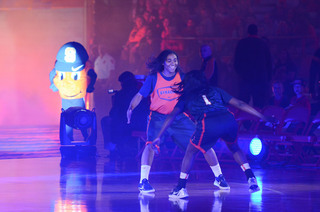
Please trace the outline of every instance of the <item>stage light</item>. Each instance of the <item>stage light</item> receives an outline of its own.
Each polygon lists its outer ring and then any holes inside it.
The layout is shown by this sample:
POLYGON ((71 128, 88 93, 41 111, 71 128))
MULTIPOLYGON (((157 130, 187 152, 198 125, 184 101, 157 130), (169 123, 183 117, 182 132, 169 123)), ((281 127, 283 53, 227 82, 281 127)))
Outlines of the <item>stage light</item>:
POLYGON ((250 153, 255 156, 260 154, 262 150, 262 141, 257 137, 256 137, 252 139, 250 143, 250 153))
POLYGON ((262 139, 261 139, 257 136, 250 141, 249 148, 249 156, 252 160, 257 161, 259 162, 264 160, 266 158, 268 150, 267 146, 262 139))
POLYGON ((71 107, 66 110, 62 110, 60 120, 60 141, 61 145, 60 150, 62 158, 69 158, 73 157, 74 158, 95 157, 96 153, 97 128, 96 119, 96 115, 94 110, 91 111, 81 107, 71 107), (75 137, 76 139, 71 138, 70 133, 67 133, 67 127, 69 131, 74 129, 79 131, 75 131, 78 136, 75 137), (82 136, 78 134, 81 131, 82 136))
POLYGON ((69 107, 65 112, 65 120, 66 124, 70 126, 75 129, 84 129, 89 128, 92 126, 95 116, 93 112, 80 107, 69 107))

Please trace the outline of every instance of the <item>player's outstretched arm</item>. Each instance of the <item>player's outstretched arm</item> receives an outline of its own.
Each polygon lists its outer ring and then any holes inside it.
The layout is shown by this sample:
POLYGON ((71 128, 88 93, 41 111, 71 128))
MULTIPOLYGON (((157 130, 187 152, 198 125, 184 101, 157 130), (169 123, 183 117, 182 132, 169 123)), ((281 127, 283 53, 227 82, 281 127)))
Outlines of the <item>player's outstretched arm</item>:
POLYGON ((244 102, 240 100, 233 97, 233 98, 230 99, 229 104, 235 107, 248 113, 258 117, 263 120, 269 122, 275 123, 278 121, 275 118, 271 117, 267 117, 262 114, 252 107, 244 102))

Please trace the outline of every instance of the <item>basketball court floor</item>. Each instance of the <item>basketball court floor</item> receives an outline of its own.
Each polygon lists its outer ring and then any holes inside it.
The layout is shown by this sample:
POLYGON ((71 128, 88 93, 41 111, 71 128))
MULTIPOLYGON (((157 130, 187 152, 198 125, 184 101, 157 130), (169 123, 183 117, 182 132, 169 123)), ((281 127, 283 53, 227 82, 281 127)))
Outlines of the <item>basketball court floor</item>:
POLYGON ((174 159, 161 155, 155 158, 149 179, 151 184, 156 190, 155 194, 147 195, 140 195, 137 188, 140 172, 139 158, 134 156, 112 161, 105 155, 101 154, 94 158, 88 159, 62 159, 59 150, 60 144, 58 136, 58 127, 45 127, 43 128, 13 129, 0 129, 0 139, 1 143, 0 150, 0 211, 22 211, 26 212, 45 211, 63 212, 68 211, 76 212, 95 211, 139 211, 143 212, 150 211, 194 211, 198 212, 215 211, 320 211, 320 169, 316 168, 296 166, 265 166, 253 165, 261 191, 253 193, 249 193, 244 173, 235 162, 225 161, 220 162, 223 173, 231 188, 230 192, 223 192, 213 185, 213 174, 205 161, 200 158, 195 161, 187 186, 189 198, 176 200, 169 199, 168 194, 175 185, 178 178, 181 159, 174 159))

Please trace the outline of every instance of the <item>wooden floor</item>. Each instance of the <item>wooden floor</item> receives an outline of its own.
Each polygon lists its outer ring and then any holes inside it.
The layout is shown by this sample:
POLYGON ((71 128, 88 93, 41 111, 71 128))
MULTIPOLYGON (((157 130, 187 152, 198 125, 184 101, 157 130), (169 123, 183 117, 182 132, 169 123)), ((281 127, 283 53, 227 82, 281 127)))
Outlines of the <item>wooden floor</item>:
POLYGON ((156 191, 153 195, 145 196, 139 195, 137 187, 139 179, 139 161, 134 156, 123 160, 110 161, 104 154, 92 159, 78 160, 61 159, 59 151, 58 130, 54 128, 44 128, 14 129, 1 129, 0 142, 0 165, 1 169, 0 176, 0 211, 22 211, 29 212, 40 211, 69 212, 104 211, 162 211, 194 211, 198 212, 215 211, 320 211, 320 169, 297 166, 267 166, 262 168, 257 165, 253 168, 262 191, 250 194, 245 180, 245 176, 235 162, 221 162, 222 171, 231 187, 230 192, 222 192, 213 186, 213 175, 207 164, 202 160, 196 160, 186 188, 190 196, 187 200, 168 200, 168 194, 175 185, 179 174, 180 160, 170 160, 162 156, 155 158, 150 177, 150 182, 156 191))

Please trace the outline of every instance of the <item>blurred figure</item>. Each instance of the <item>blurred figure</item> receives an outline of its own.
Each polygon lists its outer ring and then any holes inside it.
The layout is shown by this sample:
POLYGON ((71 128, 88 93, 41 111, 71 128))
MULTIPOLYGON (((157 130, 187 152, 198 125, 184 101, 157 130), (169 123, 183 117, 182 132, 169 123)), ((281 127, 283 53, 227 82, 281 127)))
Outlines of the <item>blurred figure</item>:
MULTIPOLYGON (((97 78, 95 86, 95 90, 93 94, 94 105, 96 113, 97 120, 100 120, 107 115, 111 107, 111 98, 109 94, 108 96, 107 90, 113 87, 112 83, 112 77, 114 74, 116 64, 115 60, 112 56, 108 54, 107 49, 103 44, 98 44, 98 56, 94 62, 94 69, 97 74, 97 78)), ((98 121, 98 140, 97 138, 98 143, 103 142, 102 129, 101 124, 100 126, 100 121, 98 121)))
POLYGON ((115 60, 112 56, 107 53, 106 48, 106 47, 101 44, 98 47, 98 51, 99 55, 98 56, 94 62, 94 69, 97 74, 97 80, 95 86, 94 99, 97 116, 100 118, 106 115, 110 109, 110 105, 108 105, 108 100, 107 100, 109 97, 107 93, 108 88, 113 86, 109 84, 112 82, 110 80, 111 76, 115 70, 115 60))
POLYGON ((199 70, 203 71, 205 76, 208 81, 209 85, 213 86, 217 86, 218 82, 218 80, 217 65, 216 60, 213 56, 212 51, 210 46, 206 44, 205 44, 200 47, 200 53, 202 60, 201 69, 199 70))
POLYGON ((290 102, 290 99, 285 95, 284 94, 284 89, 283 85, 281 81, 274 81, 272 85, 272 89, 273 95, 269 100, 268 104, 271 105, 278 106, 284 108, 288 107, 290 102))
POLYGON ((309 72, 309 91, 313 99, 319 99, 320 92, 319 88, 320 72, 320 48, 318 48, 314 54, 312 58, 312 59, 309 72))
POLYGON ((296 77, 298 72, 298 68, 296 64, 293 62, 289 53, 287 50, 282 50, 275 64, 273 71, 273 79, 276 80, 283 82, 284 91, 284 95, 288 97, 289 101, 295 94, 293 91, 292 87, 292 83, 296 77))
POLYGON ((258 37, 258 27, 254 24, 250 24, 248 27, 248 37, 240 40, 237 45, 235 52, 234 61, 234 67, 239 76, 240 80, 239 85, 239 98, 249 104, 251 96, 252 98, 254 107, 263 108, 265 105, 268 98, 268 88, 270 88, 270 83, 272 76, 272 65, 270 52, 269 48, 264 40, 258 37))
POLYGON ((102 122, 103 127, 104 131, 106 130, 110 130, 110 140, 115 146, 115 148, 110 154, 111 159, 122 158, 127 156, 131 156, 137 152, 133 150, 135 143, 132 139, 131 134, 133 130, 137 130, 144 131, 147 121, 146 117, 147 117, 149 105, 147 99, 143 100, 139 106, 136 110, 132 120, 131 124, 127 124, 127 118, 126 113, 129 106, 130 102, 134 95, 138 92, 141 85, 136 79, 133 73, 126 71, 119 76, 118 80, 121 84, 121 89, 118 91, 112 91, 116 93, 112 97, 112 107, 109 114, 110 120, 110 128, 106 127, 105 118, 102 122))
POLYGON ((184 29, 182 31, 182 35, 186 37, 194 37, 198 36, 196 34, 196 25, 195 21, 191 18, 189 18, 186 23, 186 25, 184 29))
POLYGON ((146 36, 147 28, 144 22, 144 20, 143 18, 138 16, 135 20, 135 25, 131 31, 129 35, 129 37, 126 43, 123 47, 123 49, 121 53, 121 59, 130 63, 128 64, 135 64, 136 62, 136 52, 137 52, 140 45, 141 40, 146 36))
POLYGON ((200 21, 197 26, 197 31, 196 29, 197 36, 202 37, 208 37, 213 36, 214 30, 213 26, 214 26, 212 19, 213 20, 212 14, 208 8, 201 8, 200 10, 199 19, 200 21))
POLYGON ((297 67, 292 60, 288 51, 286 50, 282 50, 275 64, 273 72, 273 78, 276 80, 286 81, 289 77, 290 72, 294 72, 295 74, 298 72, 298 68, 297 67))
POLYGON ((174 51, 178 52, 183 50, 183 45, 182 41, 178 40, 171 40, 172 37, 177 36, 177 29, 175 25, 168 19, 170 18, 167 18, 163 19, 163 30, 161 33, 161 41, 160 48, 163 52, 166 49, 171 49, 174 51))
POLYGON ((148 55, 152 55, 155 56, 160 49, 160 45, 158 41, 152 35, 152 31, 149 29, 148 29, 145 37, 141 42, 138 54, 137 55, 139 58, 139 64, 141 64, 139 68, 139 70, 140 74, 144 74, 143 70, 145 70, 147 73, 147 69, 145 68, 145 64, 147 61, 147 59, 146 59, 148 55))

